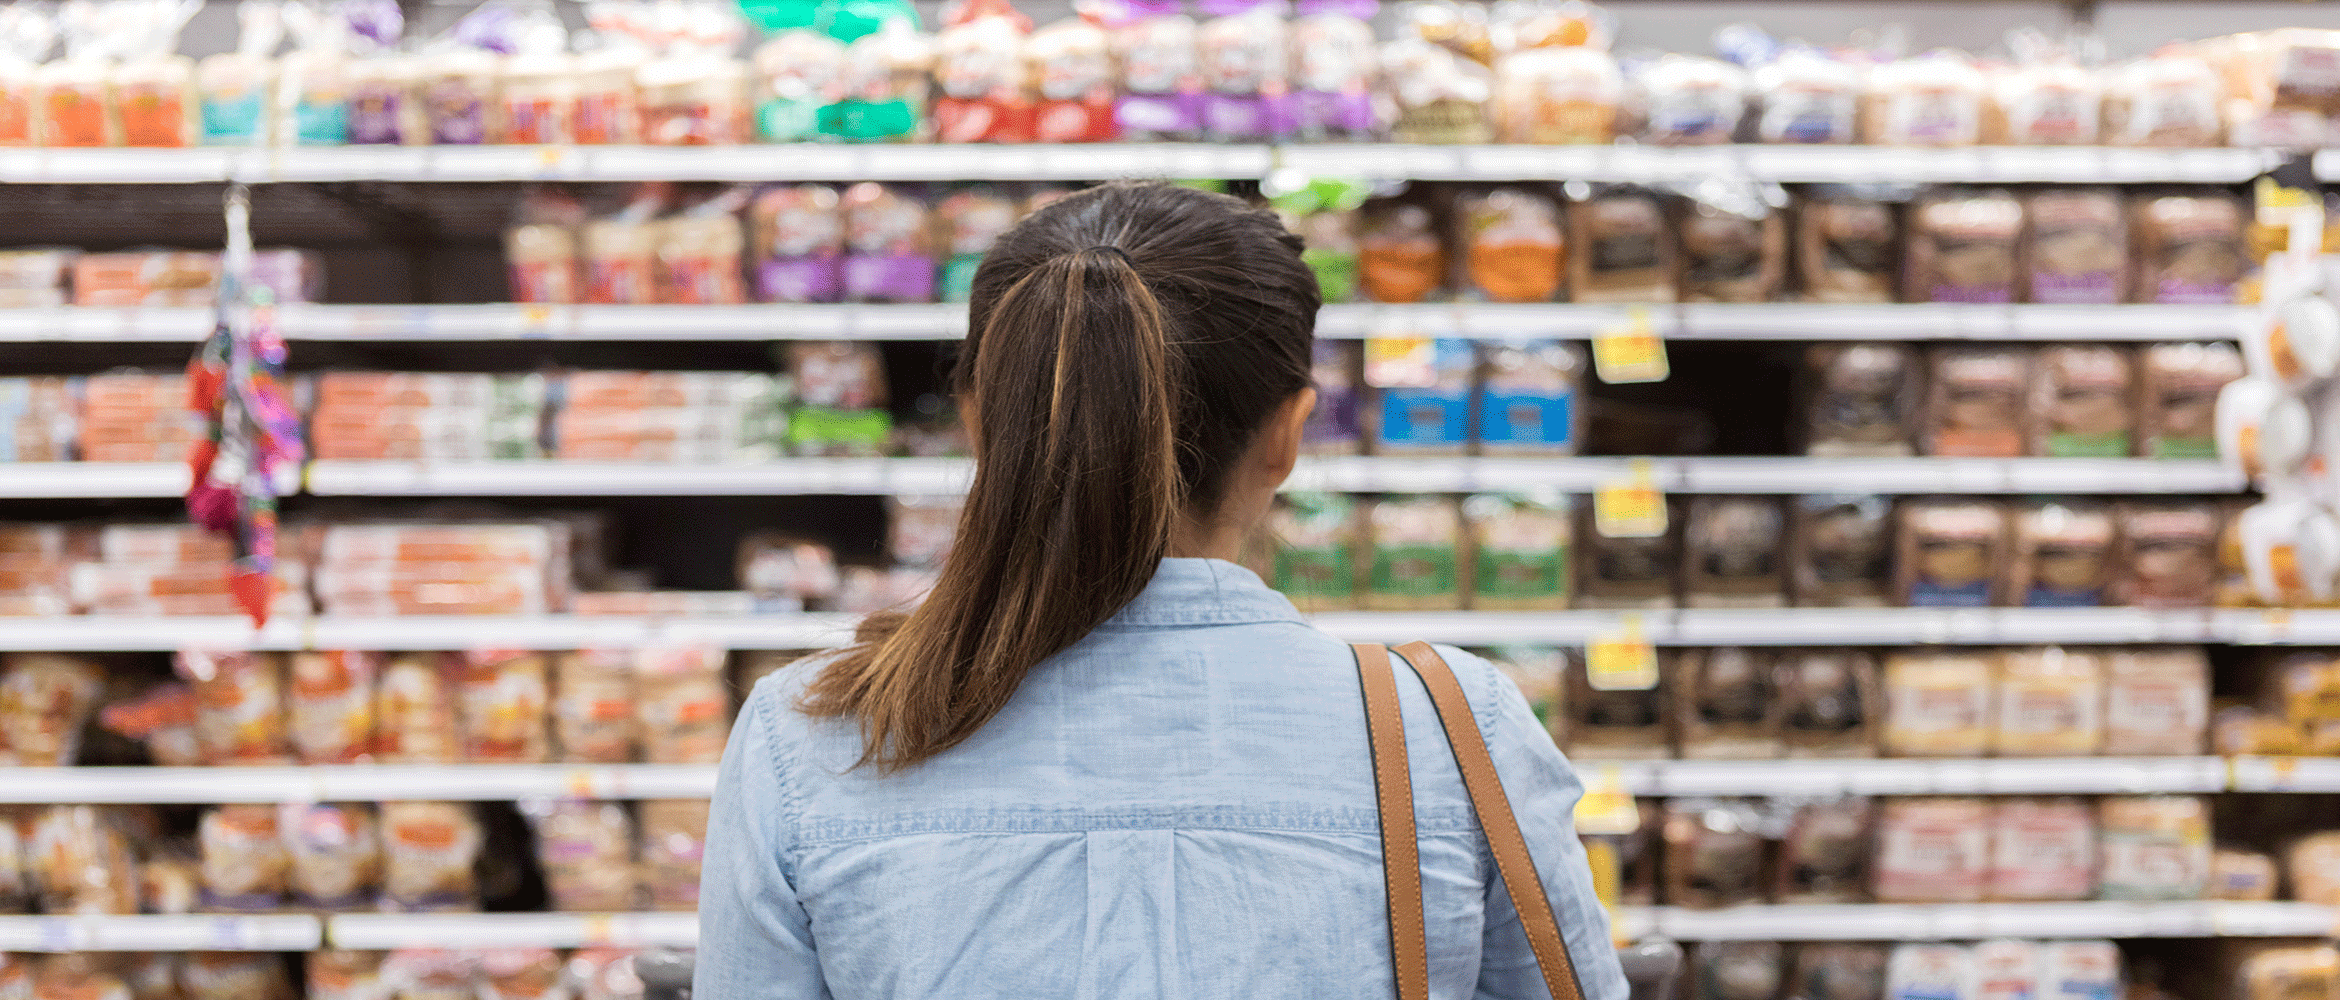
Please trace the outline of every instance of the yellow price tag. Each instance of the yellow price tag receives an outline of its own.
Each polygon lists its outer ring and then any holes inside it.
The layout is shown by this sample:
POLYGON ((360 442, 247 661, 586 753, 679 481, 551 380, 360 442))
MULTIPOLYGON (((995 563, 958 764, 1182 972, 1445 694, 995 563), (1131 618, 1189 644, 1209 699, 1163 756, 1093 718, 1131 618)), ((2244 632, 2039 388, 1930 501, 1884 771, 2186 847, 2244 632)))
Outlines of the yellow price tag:
POLYGON ((1626 615, 1615 633, 1594 636, 1586 651, 1588 682, 1593 689, 1602 691, 1647 690, 1655 688, 1660 680, 1654 649, 1644 635, 1639 615, 1626 615))
POLYGON ((1433 337, 1410 335, 1372 336, 1365 341, 1365 378, 1368 385, 1381 388, 1421 388, 1436 385, 1436 347, 1433 337))
POLYGON ((1649 309, 1643 305, 1631 309, 1624 323, 1603 328, 1595 333, 1592 343, 1597 375, 1605 384, 1639 383, 1663 381, 1669 377, 1670 367, 1663 340, 1658 335, 1649 309))
POLYGON ((615 922, 611 915, 603 914, 589 914, 584 916, 581 937, 587 945, 598 946, 616 943, 615 922))
POLYGON ((1639 828, 1640 814, 1633 797, 1625 788, 1620 772, 1613 765, 1601 768, 1575 807, 1574 820, 1577 832, 1582 835, 1627 836, 1639 828))
POLYGON ((1601 486, 1594 494, 1595 529, 1600 536, 1610 538, 1637 538, 1662 536, 1668 529, 1668 515, 1664 496, 1655 483, 1654 466, 1648 459, 1636 459, 1629 463, 1627 478, 1601 486))
POLYGON ((2318 192, 2288 186, 2270 176, 2261 176, 2254 184, 2253 195, 2258 221, 2262 225, 2287 226, 2297 212, 2308 209, 2321 210, 2323 203, 2318 192))

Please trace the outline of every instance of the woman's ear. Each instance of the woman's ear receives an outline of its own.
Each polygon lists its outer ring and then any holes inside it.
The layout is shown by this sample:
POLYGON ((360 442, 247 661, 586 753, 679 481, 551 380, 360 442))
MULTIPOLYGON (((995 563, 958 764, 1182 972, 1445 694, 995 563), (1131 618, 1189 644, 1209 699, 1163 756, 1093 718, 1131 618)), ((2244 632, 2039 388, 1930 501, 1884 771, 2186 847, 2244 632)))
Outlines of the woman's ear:
POLYGON ((1307 421, 1316 403, 1317 391, 1313 386, 1302 389, 1290 397, 1273 412, 1262 429, 1255 456, 1271 484, 1280 486, 1295 468, 1307 421))

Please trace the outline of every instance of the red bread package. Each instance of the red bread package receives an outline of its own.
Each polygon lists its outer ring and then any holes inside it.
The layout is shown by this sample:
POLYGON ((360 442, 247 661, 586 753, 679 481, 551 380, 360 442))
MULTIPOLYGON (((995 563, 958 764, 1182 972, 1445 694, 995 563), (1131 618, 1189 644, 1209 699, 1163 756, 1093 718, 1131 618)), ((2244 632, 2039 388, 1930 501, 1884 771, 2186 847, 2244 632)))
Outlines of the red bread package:
POLYGON ((1972 798, 1911 797, 1888 799, 1880 813, 1875 861, 1875 898, 1884 903, 1924 903, 1977 902, 1983 898, 1989 863, 1989 831, 1991 808, 1988 799, 1972 798))
POLYGON ((1022 56, 1024 37, 1032 24, 1005 0, 961 0, 944 13, 945 26, 935 38, 935 77, 941 92, 935 97, 932 111, 937 141, 949 143, 1021 143, 1034 141, 1035 106, 1022 56))

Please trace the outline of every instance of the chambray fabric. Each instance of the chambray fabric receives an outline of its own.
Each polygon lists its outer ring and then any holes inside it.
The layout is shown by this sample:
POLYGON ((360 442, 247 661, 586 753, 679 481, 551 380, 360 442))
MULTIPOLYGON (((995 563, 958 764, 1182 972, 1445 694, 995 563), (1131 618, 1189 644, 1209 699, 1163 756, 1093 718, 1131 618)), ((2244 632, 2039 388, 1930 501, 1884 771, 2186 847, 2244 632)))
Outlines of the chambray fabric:
MULTIPOLYGON (((1290 603, 1247 570, 1222 560, 1168 559, 1138 598, 1085 639, 1034 669, 1006 709, 961 746, 896 775, 851 768, 861 746, 854 723, 809 718, 791 708, 814 664, 795 665, 761 681, 742 709, 722 764, 703 867, 696 1000, 1054 998, 1385 998, 1394 996, 1373 781, 1359 684, 1347 646, 1306 624, 1290 603)), ((1433 708, 1418 679, 1394 663, 1411 754, 1434 998, 1548 997, 1475 820, 1433 708)), ((1626 1000, 1627 991, 1570 817, 1582 787, 1514 685, 1482 658, 1442 648, 1465 689, 1559 918, 1588 1000, 1626 1000)))

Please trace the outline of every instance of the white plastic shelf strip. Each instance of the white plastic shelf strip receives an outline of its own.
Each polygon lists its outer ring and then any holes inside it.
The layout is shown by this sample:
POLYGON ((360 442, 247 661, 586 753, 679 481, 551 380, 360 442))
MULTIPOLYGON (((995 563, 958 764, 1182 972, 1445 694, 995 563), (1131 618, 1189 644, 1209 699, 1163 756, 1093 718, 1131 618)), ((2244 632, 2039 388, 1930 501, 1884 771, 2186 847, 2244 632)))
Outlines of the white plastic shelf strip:
POLYGON ((2333 932, 2335 908, 2309 904, 2208 901, 1892 905, 1818 905, 1746 906, 1704 911, 1670 907, 1628 909, 1632 927, 1678 939, 1698 941, 1739 940, 1971 940, 1996 937, 2057 938, 2180 938, 2230 936, 2328 936, 2333 932))
MULTIPOLYGON (((0 498, 70 499, 179 497, 185 494, 191 473, 184 462, 0 462, 0 498)), ((300 468, 289 466, 278 469, 277 488, 280 495, 297 491, 300 481, 300 468)))
POLYGON ((11 952, 132 951, 310 951, 323 945, 322 921, 307 914, 270 914, 266 915, 170 915, 0 916, 0 950, 11 952))
POLYGON ((1575 760, 1576 769, 1589 780, 1613 772, 1624 790, 1636 796, 1729 796, 1758 791, 1770 795, 2185 794, 2211 794, 2229 789, 2227 761, 2218 757, 2076 757, 2055 759, 1892 759, 1699 761, 1695 760, 1629 761, 1575 760))
MULTIPOLYGON (((965 308, 950 304, 817 305, 809 304, 565 306, 504 303, 465 305, 286 305, 280 313, 283 333, 293 340, 374 341, 601 341, 946 340, 965 336, 965 308)), ((2245 313, 2237 307, 2210 305, 2135 305, 2113 306, 1756 303, 1647 306, 1650 321, 1663 336, 1674 340, 1854 341, 2169 341, 2236 338, 2245 313)), ((1322 308, 1317 333, 1325 338, 1350 339, 1403 333, 1490 338, 1549 337, 1584 339, 1627 320, 1628 307, 1558 304, 1444 303, 1415 305, 1335 304, 1322 308)), ((0 342, 195 342, 211 330, 209 309, 66 307, 0 309, 0 342)))
POLYGON ((179 804, 441 800, 504 801, 538 798, 704 798, 712 794, 717 776, 712 765, 640 764, 604 765, 405 765, 361 765, 230 767, 15 767, 0 769, 0 803, 179 804))
POLYGON ((456 948, 467 949, 529 947, 547 948, 693 946, 697 938, 697 914, 692 912, 652 913, 520 913, 340 914, 327 917, 327 936, 333 947, 360 950, 385 950, 405 948, 456 948))
MULTIPOLYGON (((1311 616, 1317 626, 1346 641, 1400 642, 1417 639, 1471 646, 1513 644, 1575 645, 1618 630, 1628 615, 1639 617, 1644 636, 1661 646, 1898 646, 1920 644, 2109 644, 2222 642, 2217 616, 2203 609, 1862 609, 1784 608, 1760 610, 1481 612, 1335 612, 1311 616)), ((856 619, 848 614, 774 614, 733 617, 651 618, 554 615, 529 617, 461 616, 277 619, 256 633, 245 619, 229 617, 106 617, 0 618, 0 651, 167 651, 181 648, 451 650, 484 647, 554 650, 655 645, 711 645, 734 649, 818 649, 849 640, 856 619)))
POLYGON ((311 463, 307 477, 308 491, 321 495, 406 496, 468 495, 473 496, 741 495, 924 495, 964 493, 973 467, 964 460, 795 458, 761 464, 719 465, 664 465, 559 461, 443 464, 329 461, 311 463))
POLYGON ((1629 146, 1412 146, 1400 144, 1284 146, 1154 143, 1071 145, 865 145, 809 144, 712 147, 569 146, 305 147, 259 149, 0 149, 0 183, 162 183, 380 181, 435 182, 701 180, 709 181, 1000 180, 1099 180, 1133 176, 1260 179, 1279 166, 1313 176, 1438 180, 1525 180, 1650 181, 1735 176, 1780 182, 2171 182, 2238 183, 2277 163, 2276 154, 2254 149, 2165 150, 2097 147, 1990 147, 1963 149, 1758 145, 1681 148, 1629 146))

